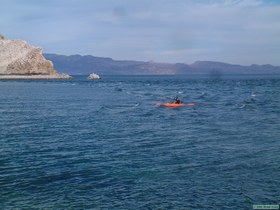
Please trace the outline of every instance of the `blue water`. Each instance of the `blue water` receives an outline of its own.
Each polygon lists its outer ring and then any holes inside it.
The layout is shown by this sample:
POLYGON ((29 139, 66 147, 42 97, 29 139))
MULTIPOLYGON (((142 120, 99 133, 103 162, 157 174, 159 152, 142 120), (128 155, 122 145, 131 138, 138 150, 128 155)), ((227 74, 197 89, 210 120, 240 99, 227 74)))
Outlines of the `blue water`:
POLYGON ((280 76, 228 76, 224 78, 209 78, 201 76, 149 76, 119 77, 109 76, 99 81, 88 81, 82 77, 67 81, 0 81, 0 209, 191 209, 252 209, 253 204, 279 204, 280 196, 280 76), (186 103, 195 102, 195 107, 165 108, 157 105, 171 100, 177 95, 186 103))

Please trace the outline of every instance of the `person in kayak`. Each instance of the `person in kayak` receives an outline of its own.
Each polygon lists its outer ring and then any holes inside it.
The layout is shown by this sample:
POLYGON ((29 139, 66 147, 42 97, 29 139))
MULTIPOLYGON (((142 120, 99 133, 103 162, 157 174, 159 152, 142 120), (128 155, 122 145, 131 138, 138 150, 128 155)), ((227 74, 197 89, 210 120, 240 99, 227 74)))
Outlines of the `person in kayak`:
POLYGON ((175 104, 181 104, 181 100, 177 97, 173 100, 175 100, 174 103, 175 104))

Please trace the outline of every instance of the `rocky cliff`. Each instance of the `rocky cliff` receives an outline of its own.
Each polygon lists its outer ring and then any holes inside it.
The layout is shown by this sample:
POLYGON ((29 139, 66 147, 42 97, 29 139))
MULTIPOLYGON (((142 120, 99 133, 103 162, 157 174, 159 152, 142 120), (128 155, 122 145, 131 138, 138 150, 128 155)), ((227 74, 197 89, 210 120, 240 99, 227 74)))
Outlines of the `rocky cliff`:
POLYGON ((0 75, 22 75, 26 76, 31 75, 43 75, 61 78, 68 78, 69 76, 64 74, 60 74, 55 70, 51 61, 45 59, 42 53, 42 48, 36 48, 31 45, 25 41, 21 40, 12 40, 6 39, 0 34, 0 75))

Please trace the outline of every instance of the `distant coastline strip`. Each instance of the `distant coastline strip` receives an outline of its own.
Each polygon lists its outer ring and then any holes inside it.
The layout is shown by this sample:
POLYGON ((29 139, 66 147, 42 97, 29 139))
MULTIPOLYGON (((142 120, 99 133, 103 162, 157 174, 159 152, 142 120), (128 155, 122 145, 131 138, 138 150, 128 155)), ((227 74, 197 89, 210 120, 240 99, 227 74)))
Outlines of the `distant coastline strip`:
POLYGON ((72 77, 65 74, 55 74, 53 75, 0 75, 0 80, 3 79, 3 80, 18 79, 69 79, 72 77))

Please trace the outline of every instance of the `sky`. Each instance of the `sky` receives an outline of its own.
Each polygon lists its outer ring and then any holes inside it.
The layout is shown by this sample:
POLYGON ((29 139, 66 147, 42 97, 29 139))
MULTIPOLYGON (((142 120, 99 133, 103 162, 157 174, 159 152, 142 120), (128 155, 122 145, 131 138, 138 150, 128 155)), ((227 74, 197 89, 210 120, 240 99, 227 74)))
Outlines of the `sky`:
POLYGON ((150 61, 169 63, 186 63, 190 64, 196 61, 217 61, 235 64, 249 65, 254 64, 270 64, 280 66, 280 0, 1 0, 0 7, 0 34, 9 39, 24 39, 34 46, 43 48, 43 53, 53 53, 67 55, 81 54, 102 57, 110 57, 116 60, 127 60, 150 61))

